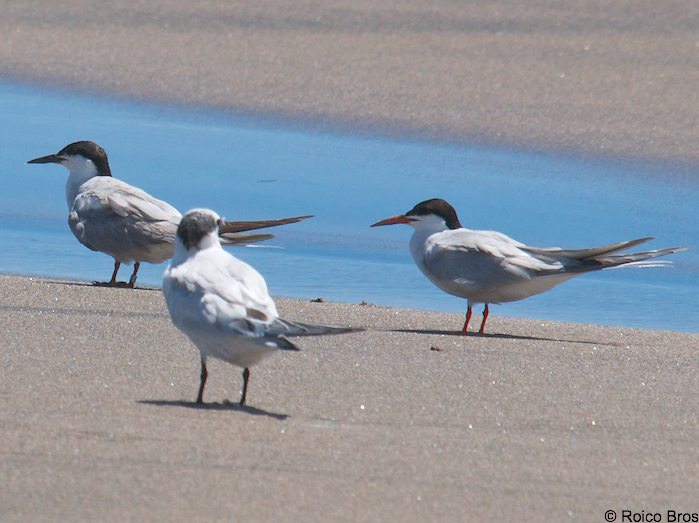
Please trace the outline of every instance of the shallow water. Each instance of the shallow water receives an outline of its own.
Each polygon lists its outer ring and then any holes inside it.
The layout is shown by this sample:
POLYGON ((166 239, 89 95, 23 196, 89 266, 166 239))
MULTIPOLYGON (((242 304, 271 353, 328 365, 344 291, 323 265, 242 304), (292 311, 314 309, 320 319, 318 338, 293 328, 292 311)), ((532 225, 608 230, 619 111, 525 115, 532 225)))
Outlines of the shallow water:
MULTIPOLYGON (((423 278, 410 259, 407 246, 411 228, 400 226, 370 229, 368 224, 409 209, 420 200, 440 196, 453 203, 466 227, 499 230, 525 243, 576 248, 651 235, 657 238, 648 248, 699 244, 696 210, 699 203, 699 173, 635 164, 372 137, 321 133, 205 111, 121 102, 0 83, 0 113, 3 145, 0 161, 3 189, 0 199, 0 272, 105 281, 111 275, 112 259, 79 246, 67 227, 64 188, 67 171, 56 165, 26 165, 26 160, 55 152, 72 141, 89 138, 107 149, 113 174, 184 210, 194 207, 211 207, 229 219, 271 218, 311 213, 316 219, 274 230, 277 237, 260 248, 239 248, 233 252, 260 269, 274 295, 381 304, 444 311, 464 311, 465 301, 443 294, 423 278)), ((492 314, 660 329, 699 331, 699 250, 674 255, 675 267, 617 270, 585 275, 542 295, 491 309, 492 314)), ((138 282, 159 285, 164 266, 142 265, 138 282)), ((121 277, 127 279, 131 268, 123 267, 121 277)))

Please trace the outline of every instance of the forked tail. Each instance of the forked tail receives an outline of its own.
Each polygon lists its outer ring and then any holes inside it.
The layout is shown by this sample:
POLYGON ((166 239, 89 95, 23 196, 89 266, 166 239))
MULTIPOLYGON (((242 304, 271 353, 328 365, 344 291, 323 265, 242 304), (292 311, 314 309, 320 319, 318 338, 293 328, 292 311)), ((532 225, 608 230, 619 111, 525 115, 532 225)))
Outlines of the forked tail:
POLYGON ((655 258, 684 251, 690 247, 677 247, 645 251, 641 252, 615 254, 622 250, 647 242, 654 238, 648 237, 597 247, 582 249, 541 248, 531 247, 522 247, 522 250, 526 251, 541 260, 549 263, 558 262, 563 264, 563 271, 559 270, 550 271, 551 276, 562 272, 571 274, 589 272, 597 270, 631 266, 642 267, 658 267, 672 265, 672 261, 659 261, 655 258))
POLYGON ((689 247, 676 247, 635 253, 611 255, 595 258, 596 261, 602 264, 604 269, 611 268, 635 266, 636 267, 655 267, 672 265, 672 261, 657 261, 656 258, 663 256, 688 250, 689 247))

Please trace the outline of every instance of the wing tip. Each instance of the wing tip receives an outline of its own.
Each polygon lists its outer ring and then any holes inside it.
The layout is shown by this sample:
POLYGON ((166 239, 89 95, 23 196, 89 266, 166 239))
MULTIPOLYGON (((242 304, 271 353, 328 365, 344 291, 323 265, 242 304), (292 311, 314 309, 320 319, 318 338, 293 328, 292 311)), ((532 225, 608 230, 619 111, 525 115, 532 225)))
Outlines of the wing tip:
POLYGON ((266 233, 260 234, 252 234, 230 233, 223 233, 219 235, 222 245, 228 246, 249 244, 268 240, 275 237, 273 236, 275 235, 266 233))
POLYGON ((287 338, 284 336, 279 336, 274 339, 274 346, 280 350, 283 350, 295 352, 299 352, 302 350, 298 346, 293 343, 287 338))

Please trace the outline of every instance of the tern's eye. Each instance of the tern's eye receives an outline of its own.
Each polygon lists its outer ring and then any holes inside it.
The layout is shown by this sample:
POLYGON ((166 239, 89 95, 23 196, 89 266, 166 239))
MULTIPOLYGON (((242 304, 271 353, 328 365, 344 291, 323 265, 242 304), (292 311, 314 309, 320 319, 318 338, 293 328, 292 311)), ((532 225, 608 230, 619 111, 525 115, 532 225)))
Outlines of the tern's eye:
POLYGON ((217 226, 220 227, 222 226, 224 222, 223 221, 220 217, 216 222, 217 226))

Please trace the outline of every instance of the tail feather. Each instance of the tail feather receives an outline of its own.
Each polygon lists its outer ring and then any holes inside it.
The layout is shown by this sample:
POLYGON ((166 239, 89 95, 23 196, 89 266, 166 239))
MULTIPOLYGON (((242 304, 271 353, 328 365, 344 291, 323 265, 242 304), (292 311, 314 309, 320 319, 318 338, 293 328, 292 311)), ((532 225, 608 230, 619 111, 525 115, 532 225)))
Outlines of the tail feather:
POLYGON ((672 265, 672 261, 649 261, 659 257, 688 250, 688 247, 675 247, 642 252, 625 254, 613 255, 596 259, 605 266, 602 268, 611 268, 621 266, 627 266, 646 267, 672 265))
POLYGON ((318 325, 314 325, 297 322, 293 322, 288 320, 283 320, 279 318, 267 329, 267 334, 275 336, 309 336, 332 335, 363 331, 365 329, 351 327, 318 325))
POLYGON ((265 343, 270 343, 275 347, 280 350, 295 351, 301 351, 301 349, 283 336, 276 337, 265 343))
POLYGON ((613 253, 625 249, 627 249, 654 239, 653 237, 646 237, 602 246, 583 249, 574 249, 546 248, 541 248, 527 247, 522 249, 533 254, 538 254, 556 257, 563 257, 578 260, 584 260, 597 258, 604 255, 613 253))
POLYGON ((295 217, 285 218, 274 220, 244 221, 225 221, 219 228, 219 234, 231 233, 235 233, 252 230, 294 223, 313 217, 313 215, 304 215, 295 217))
POLYGON ((223 246, 237 245, 254 243, 270 239, 275 236, 271 234, 245 234, 223 233, 219 237, 223 246))
POLYGON ((601 270, 630 267, 663 267, 672 265, 672 261, 656 260, 659 257, 688 250, 690 247, 675 247, 670 248, 634 253, 622 254, 582 259, 557 259, 563 264, 562 268, 553 270, 541 271, 536 275, 544 277, 550 276, 558 277, 562 274, 574 275, 601 270))
POLYGON ((674 265, 672 261, 667 261, 662 260, 658 261, 645 261, 631 262, 620 265, 610 266, 604 268, 610 270, 614 269, 630 267, 650 268, 657 267, 670 267, 674 265))

